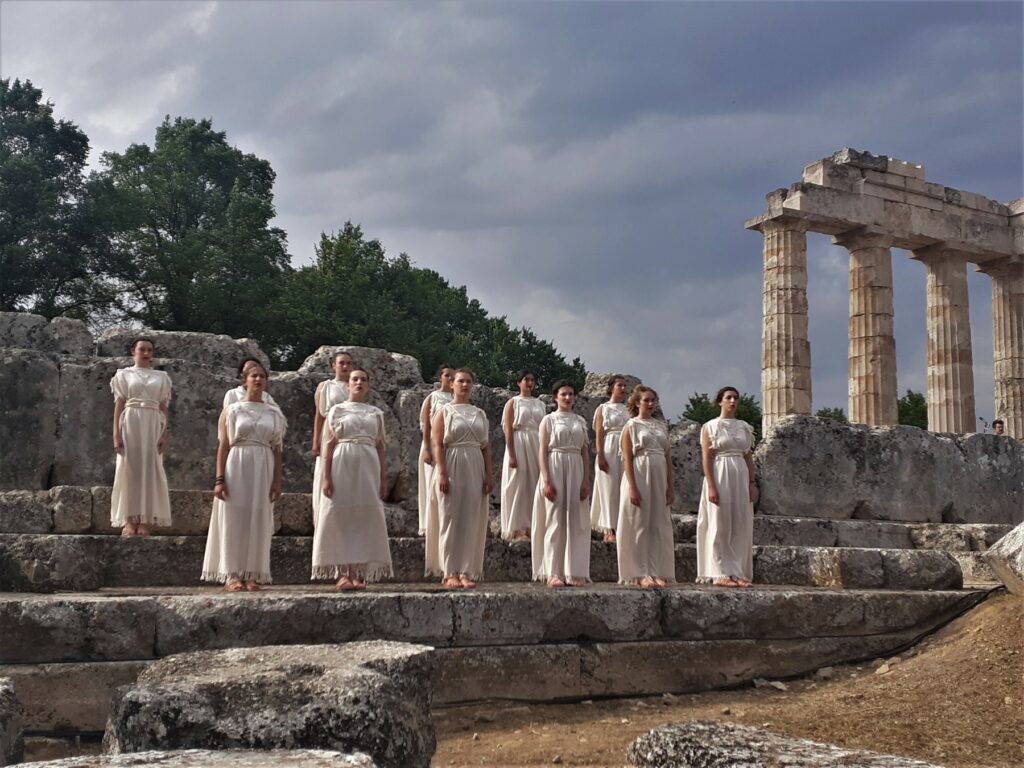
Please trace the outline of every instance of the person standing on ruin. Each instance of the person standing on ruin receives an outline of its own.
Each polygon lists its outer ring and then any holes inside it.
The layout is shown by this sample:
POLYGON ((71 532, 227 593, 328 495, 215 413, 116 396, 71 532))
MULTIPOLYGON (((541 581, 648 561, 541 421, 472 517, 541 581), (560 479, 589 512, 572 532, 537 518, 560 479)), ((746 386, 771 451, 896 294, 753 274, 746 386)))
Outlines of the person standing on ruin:
POLYGON ((326 414, 333 405, 347 401, 349 396, 348 385, 349 376, 354 366, 353 357, 347 352, 339 351, 334 353, 331 365, 334 375, 333 379, 325 380, 317 386, 314 396, 314 421, 312 439, 312 452, 315 458, 311 501, 314 528, 317 522, 322 496, 322 484, 323 480, 321 448, 324 438, 326 414))
POLYGON ((704 424, 701 431, 702 462, 704 474, 697 528, 698 583, 708 583, 729 587, 751 587, 753 577, 753 505, 757 499, 753 459, 754 431, 750 424, 735 417, 740 397, 738 389, 726 386, 717 392, 715 402, 720 406, 720 416, 704 424))
POLYGON ((168 410, 171 393, 171 381, 167 372, 152 369, 156 346, 151 339, 143 337, 134 340, 129 349, 135 365, 117 371, 109 384, 114 397, 112 445, 116 455, 115 475, 111 499, 111 525, 122 528, 122 536, 148 536, 150 526, 170 526, 171 518, 168 485, 162 459, 168 435, 168 410))
POLYGON ((436 376, 440 386, 425 398, 420 411, 420 424, 422 439, 418 462, 418 529, 421 536, 425 535, 427 524, 427 512, 429 505, 429 495, 433 480, 434 462, 431 444, 431 425, 434 418, 444 405, 452 401, 455 369, 443 364, 438 370, 436 376))
POLYGON ((558 410, 543 417, 539 429, 539 457, 541 480, 536 490, 532 526, 532 562, 534 579, 547 582, 549 587, 581 586, 590 581, 590 524, 588 510, 584 504, 589 492, 588 472, 590 463, 588 444, 589 436, 585 420, 572 410, 576 400, 576 387, 568 381, 558 381, 552 390, 558 410))
POLYGON ((528 542, 531 523, 534 498, 540 475, 538 460, 539 454, 539 425, 545 414, 546 408, 543 402, 532 395, 536 386, 536 373, 525 368, 515 375, 519 393, 508 401, 503 409, 502 424, 506 446, 503 461, 501 487, 501 531, 503 539, 528 542))
MULTIPOLYGON (((245 399, 246 391, 243 382, 248 369, 254 364, 263 365, 259 359, 252 357, 248 357, 243 359, 239 366, 238 373, 239 385, 226 391, 223 400, 222 409, 226 409, 231 404, 245 399)), ((267 404, 277 406, 276 402, 269 392, 264 392, 263 399, 267 404)))
POLYGON ((483 574, 484 553, 489 522, 489 496, 493 488, 492 462, 488 421, 485 412, 469 402, 476 376, 469 369, 461 368, 455 372, 452 402, 444 405, 433 419, 431 429, 435 467, 433 482, 434 486, 428 511, 425 550, 425 571, 427 576, 443 576, 442 584, 448 589, 473 588, 483 574))
POLYGON ((323 462, 322 501, 313 539, 312 579, 337 579, 336 590, 365 589, 366 584, 393 575, 383 500, 387 494, 384 414, 380 409, 367 403, 370 387, 367 371, 354 368, 348 381, 349 399, 330 408, 325 419, 323 462), (334 491, 344 487, 344 493, 334 491))
POLYGON ((282 471, 282 446, 287 422, 279 408, 263 401, 268 375, 263 365, 258 363, 249 367, 243 382, 247 398, 231 405, 221 413, 218 429, 219 439, 214 490, 214 501, 201 576, 202 580, 223 583, 228 592, 259 591, 260 584, 271 583, 270 553, 273 530, 273 506, 281 493, 282 471))
POLYGON ((666 425, 653 416, 658 406, 658 395, 652 388, 638 385, 630 397, 627 407, 631 417, 622 429, 620 440, 624 474, 621 483, 617 543, 619 583, 660 589, 675 581, 675 558, 671 509, 674 498, 670 442, 666 425))
POLYGON ((594 485, 591 503, 591 525, 593 529, 602 533, 604 542, 612 543, 616 542, 616 532, 619 510, 619 498, 623 467, 620 440, 623 428, 629 416, 625 403, 627 395, 626 379, 620 375, 612 375, 607 386, 608 402, 599 405, 594 414, 593 425, 595 432, 595 450, 594 485))

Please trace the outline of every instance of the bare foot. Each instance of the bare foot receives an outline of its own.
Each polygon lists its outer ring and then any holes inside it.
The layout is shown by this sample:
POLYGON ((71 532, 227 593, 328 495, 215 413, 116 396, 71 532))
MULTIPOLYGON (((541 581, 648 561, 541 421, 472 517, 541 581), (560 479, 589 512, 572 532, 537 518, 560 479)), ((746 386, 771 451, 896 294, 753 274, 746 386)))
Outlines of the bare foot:
POLYGON ((447 589, 462 589, 462 584, 460 578, 455 575, 444 577, 442 582, 442 586, 447 589))
POLYGON ((513 535, 513 541, 529 541, 530 539, 529 533, 526 531, 516 531, 513 535))
POLYGON ((228 581, 224 586, 225 591, 233 593, 246 591, 246 587, 241 580, 234 579, 228 581))
POLYGON ((639 586, 647 589, 656 588, 657 586, 655 579, 645 576, 639 581, 639 586))
POLYGON ((459 579, 462 588, 468 589, 475 588, 478 584, 465 575, 460 575, 459 579))
POLYGON ((254 581, 250 581, 245 583, 245 589, 250 592, 256 592, 262 589, 260 585, 254 581))
POLYGON ((552 577, 548 579, 547 584, 550 588, 564 588, 566 585, 564 581, 560 578, 556 577, 552 577))
POLYGON ((654 577, 655 587, 659 589, 663 589, 667 587, 667 582, 663 579, 659 577, 654 577))
POLYGON ((138 524, 136 528, 136 534, 142 537, 149 536, 150 532, 149 528, 143 524, 138 524))
POLYGON ((603 536, 603 541, 606 543, 616 543, 616 534, 611 531, 606 531, 603 536))
POLYGON ((730 587, 738 587, 741 585, 736 581, 729 577, 723 577, 714 579, 713 583, 715 586, 730 587))
POLYGON ((584 587, 586 583, 584 580, 578 579, 569 579, 567 583, 572 587, 584 587))
POLYGON ((739 587, 744 588, 749 588, 753 587, 753 582, 745 579, 735 579, 736 583, 739 587))
POLYGON ((358 578, 352 578, 352 584, 356 590, 365 590, 367 585, 365 581, 358 578))
POLYGON ((135 524, 129 522, 125 524, 122 530, 121 535, 123 537, 133 537, 137 535, 137 529, 135 524))

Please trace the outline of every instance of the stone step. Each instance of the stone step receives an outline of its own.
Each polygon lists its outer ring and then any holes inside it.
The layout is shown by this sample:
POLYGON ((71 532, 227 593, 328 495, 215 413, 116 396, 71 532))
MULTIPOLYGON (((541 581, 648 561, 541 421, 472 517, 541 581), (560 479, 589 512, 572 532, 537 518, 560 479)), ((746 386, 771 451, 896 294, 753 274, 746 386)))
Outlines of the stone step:
MULTIPOLYGON (((196 536, 126 538, 100 535, 0 534, 0 591, 22 592, 83 591, 109 588, 198 585, 206 537, 196 536)), ((754 553, 754 580, 761 584, 881 589, 954 589, 962 586, 962 575, 957 561, 944 551, 926 550, 757 546, 754 553)), ((489 582, 528 582, 533 574, 529 542, 509 542, 492 538, 486 542, 484 576, 489 582)), ((274 536, 271 548, 272 576, 277 584, 307 584, 311 573, 312 537, 274 536)), ((420 538, 393 538, 390 542, 395 574, 392 582, 417 583, 436 581, 424 577, 424 540, 420 538)), ((591 541, 591 577, 598 582, 617 581, 616 545, 591 541)), ((692 582, 696 575, 696 547, 691 544, 676 544, 676 577, 679 582, 692 582)))
POLYGON ((491 585, 472 591, 378 587, 365 592, 340 594, 323 587, 283 587, 262 593, 233 595, 202 589, 104 591, 88 595, 0 595, 0 677, 11 677, 25 709, 26 731, 37 736, 102 732, 114 689, 131 683, 152 660, 187 651, 272 645, 321 644, 383 639, 430 645, 438 650, 440 671, 435 681, 435 703, 458 703, 491 698, 543 701, 704 690, 739 684, 760 677, 775 679, 805 674, 818 668, 895 653, 976 604, 987 594, 979 591, 893 591, 758 587, 745 591, 687 585, 654 592, 596 584, 579 590, 557 591, 523 585, 491 585))
MULTIPOLYGON (((868 520, 801 518, 770 515, 754 515, 754 540, 756 544, 793 546, 919 549, 939 549, 947 551, 983 551, 1012 529, 1011 525, 979 524, 906 523, 868 520)), ((121 530, 109 524, 110 488, 103 486, 91 488, 60 486, 48 491, 0 491, 0 533, 119 534, 121 530)), ((171 490, 173 526, 153 531, 158 535, 177 536, 206 535, 213 499, 211 491, 171 490)), ((275 534, 280 535, 312 535, 312 514, 309 494, 284 494, 275 507, 275 534)), ((392 537, 415 537, 418 532, 418 514, 413 507, 388 504, 385 508, 389 532, 392 537)), ((696 515, 678 514, 673 516, 676 542, 693 543, 696 538, 696 515)), ((495 509, 490 535, 499 536, 499 529, 495 509)))

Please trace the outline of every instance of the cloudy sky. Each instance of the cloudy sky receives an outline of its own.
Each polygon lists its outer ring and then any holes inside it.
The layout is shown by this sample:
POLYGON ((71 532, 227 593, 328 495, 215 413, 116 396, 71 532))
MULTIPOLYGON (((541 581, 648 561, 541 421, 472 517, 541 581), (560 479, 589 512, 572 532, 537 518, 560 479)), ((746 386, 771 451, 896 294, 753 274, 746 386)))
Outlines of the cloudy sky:
MULTIPOLYGON (((760 388, 761 237, 742 228, 745 220, 764 211, 764 193, 799 180, 802 167, 847 145, 925 165, 928 179, 1006 202, 1024 195, 1024 88, 1022 3, 948 2, 402 3, 372 2, 53 2, 5 0, 0 5, 0 73, 29 79, 90 137, 93 154, 151 141, 163 116, 210 117, 237 147, 269 160, 277 173, 276 206, 295 264, 309 263, 320 231, 333 232, 351 219, 388 248, 467 287, 489 310, 552 340, 567 357, 581 356, 590 370, 632 372, 660 390, 667 414, 678 414, 690 393, 730 383, 755 394, 760 388)), ((846 406, 847 256, 824 236, 809 236, 809 291, 815 406, 846 406)), ((897 250, 894 263, 899 387, 923 391, 925 382, 925 269, 897 250)), ((992 418, 991 298, 988 277, 970 273, 978 415, 992 418)))

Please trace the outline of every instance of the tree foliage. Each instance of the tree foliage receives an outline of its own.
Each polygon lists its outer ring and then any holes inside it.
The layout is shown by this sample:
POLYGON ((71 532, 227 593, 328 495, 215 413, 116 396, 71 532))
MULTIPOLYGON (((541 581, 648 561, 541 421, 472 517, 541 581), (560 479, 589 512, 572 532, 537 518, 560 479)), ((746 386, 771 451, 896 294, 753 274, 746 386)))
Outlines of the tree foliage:
POLYGON ((549 342, 539 339, 530 329, 510 327, 504 317, 490 317, 477 300, 469 298, 465 287, 453 287, 436 271, 416 267, 405 253, 390 259, 378 239, 366 240, 360 226, 347 222, 339 233, 321 236, 314 263, 291 274, 276 313, 279 332, 272 345, 276 358, 287 367, 296 367, 311 350, 321 345, 340 343, 382 348, 418 357, 428 377, 440 363, 471 367, 483 384, 507 386, 516 368, 532 366, 544 382, 565 376, 581 384, 587 372, 578 358, 569 363, 549 342))
POLYGON ((916 426, 924 429, 928 429, 927 405, 925 396, 921 393, 907 389, 906 394, 898 399, 898 423, 902 425, 916 426))
MULTIPOLYGON (((720 408, 707 393, 695 393, 689 399, 681 415, 683 417, 703 424, 720 415, 720 408)), ((756 440, 760 441, 762 437, 762 412, 758 401, 753 395, 741 394, 737 409, 737 418, 746 421, 753 427, 756 440)))
POLYGON ((270 306, 276 301, 284 276, 291 270, 284 231, 268 226, 275 214, 272 191, 275 175, 269 163, 229 145, 223 132, 214 131, 211 121, 167 117, 157 129, 154 147, 134 143, 123 153, 103 153, 103 170, 90 177, 89 190, 95 219, 103 222, 105 246, 98 256, 99 271, 117 289, 117 311, 126 319, 164 330, 199 330, 239 336, 265 337, 271 331, 270 306))
POLYGON ((88 138, 74 123, 54 119, 52 103, 43 101, 42 92, 27 81, 4 79, 0 81, 0 311, 28 310, 50 317, 66 313, 82 315, 91 298, 95 280, 90 270, 86 242, 88 228, 81 218, 77 202, 82 192, 82 175, 89 149, 88 138))
POLYGON ((819 409, 814 415, 818 418, 835 421, 844 424, 849 424, 847 417, 843 408, 839 407, 827 407, 819 409))

